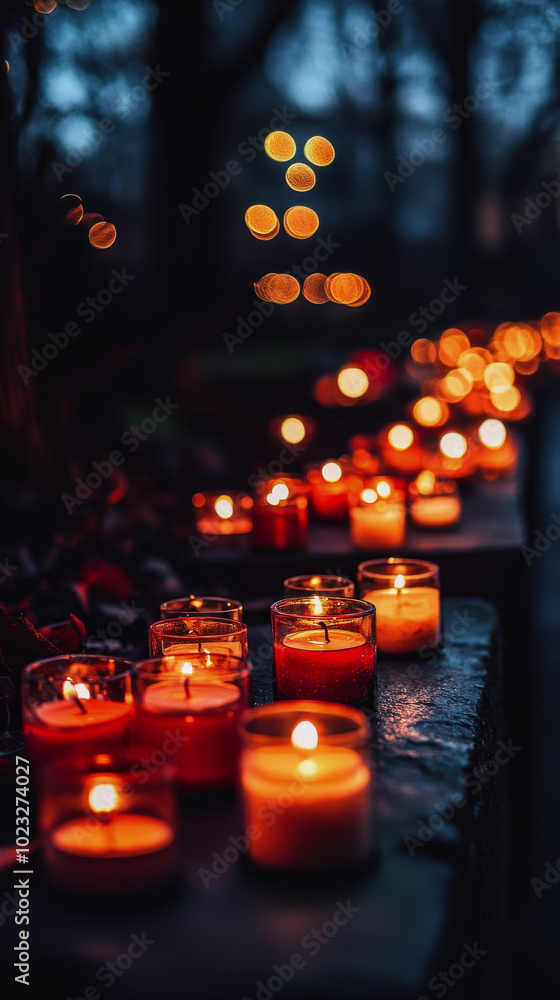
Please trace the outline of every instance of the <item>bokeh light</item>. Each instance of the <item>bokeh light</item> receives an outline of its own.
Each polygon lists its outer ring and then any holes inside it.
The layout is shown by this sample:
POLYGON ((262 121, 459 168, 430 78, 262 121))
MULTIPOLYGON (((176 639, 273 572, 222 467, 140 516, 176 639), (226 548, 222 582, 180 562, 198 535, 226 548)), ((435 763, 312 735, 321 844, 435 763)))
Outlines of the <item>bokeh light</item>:
POLYGON ((396 424, 388 430, 388 440, 391 447, 398 451, 405 451, 414 443, 414 435, 412 430, 407 424, 396 424))
POLYGON ((322 467, 321 472, 325 481, 332 483, 337 482, 342 477, 342 470, 340 465, 335 462, 327 462, 322 467))
POLYGON ((365 394, 369 387, 369 379, 365 372, 361 369, 356 367, 348 367, 340 370, 337 376, 337 384, 340 391, 343 395, 353 399, 359 398, 365 394))
POLYGON ((490 418, 482 422, 478 429, 478 436, 483 445, 489 448, 498 448, 502 446, 506 438, 506 428, 501 420, 490 418))
POLYGON ((447 458, 458 459, 464 456, 467 450, 467 440, 463 435, 457 432, 447 432, 441 437, 439 446, 441 451, 447 458))
POLYGON ((283 419, 280 429, 281 436, 287 443, 294 444, 298 444, 305 438, 306 430, 305 426, 302 420, 297 417, 291 416, 283 419))

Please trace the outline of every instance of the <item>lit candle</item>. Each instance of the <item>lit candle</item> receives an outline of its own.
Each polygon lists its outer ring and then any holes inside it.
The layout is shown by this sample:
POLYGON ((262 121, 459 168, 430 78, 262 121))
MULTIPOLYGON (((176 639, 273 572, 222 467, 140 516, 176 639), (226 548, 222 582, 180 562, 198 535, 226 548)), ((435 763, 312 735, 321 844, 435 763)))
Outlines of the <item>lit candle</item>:
POLYGON ((186 659, 177 655, 140 662, 133 672, 133 684, 136 706, 135 732, 138 742, 150 747, 161 748, 168 742, 170 733, 178 734, 185 741, 173 746, 173 760, 176 765, 179 784, 189 788, 207 788, 231 784, 235 777, 239 753, 238 718, 249 702, 248 668, 245 662, 234 657, 198 654, 186 659))
POLYGON ((39 767, 43 767, 52 760, 63 756, 114 750, 128 738, 133 711, 130 701, 129 674, 132 665, 130 661, 85 655, 80 656, 63 656, 36 662, 25 668, 22 679, 22 693, 25 736, 30 757, 39 767))
POLYGON ((266 495, 256 500, 253 509, 253 529, 252 542, 255 547, 281 550, 305 547, 308 535, 308 501, 306 496, 300 494, 299 490, 292 494, 289 482, 280 481, 273 484, 266 495))
POLYGON ((484 478, 491 480, 514 474, 516 470, 518 458, 518 444, 501 420, 490 418, 482 422, 478 428, 477 434, 479 442, 478 460, 480 469, 484 478))
POLYGON ((242 723, 242 734, 245 748, 242 755, 241 786, 250 858, 261 865, 282 870, 316 871, 355 866, 367 860, 371 852, 370 773, 364 754, 364 745, 369 734, 367 721, 361 712, 341 706, 331 706, 310 702, 286 702, 266 706, 245 714, 242 723))
POLYGON ((154 781, 145 773, 141 793, 142 805, 138 807, 135 796, 140 784, 132 769, 123 782, 123 775, 110 773, 85 776, 67 772, 64 782, 54 774, 62 784, 50 794, 51 775, 43 792, 42 818, 48 817, 45 845, 44 867, 46 876, 58 888, 74 893, 97 897, 134 896, 146 893, 172 880, 176 876, 178 857, 175 833, 174 808, 168 767, 166 775, 161 770, 154 781))
POLYGON ((404 545, 406 526, 406 506, 403 492, 394 488, 388 480, 381 479, 361 492, 358 502, 350 509, 350 525, 353 544, 359 548, 370 548, 389 549, 404 545))
POLYGON ((308 478, 311 488, 311 498, 314 511, 319 517, 327 519, 342 519, 347 516, 351 497, 357 494, 362 484, 361 477, 354 473, 344 473, 340 462, 326 461, 319 470, 315 468, 308 473, 308 478))
POLYGON ((309 698, 353 704, 362 704, 371 700, 375 690, 376 657, 375 652, 375 618, 369 603, 341 598, 317 597, 311 598, 289 598, 276 603, 271 608, 276 697, 280 699, 309 698))
POLYGON ((439 641, 440 615, 439 569, 435 564, 416 560, 401 560, 393 559, 375 560, 361 564, 358 568, 358 576, 362 598, 375 606, 376 612, 378 648, 380 652, 391 653, 413 652, 428 644, 434 645, 439 641))
POLYGON ((456 482, 437 479, 434 473, 428 470, 423 470, 409 488, 411 519, 419 526, 431 528, 438 528, 449 527, 457 524, 461 517, 461 501, 456 482))
POLYGON ((219 535, 248 534, 252 529, 252 515, 253 500, 248 495, 234 492, 220 494, 216 493, 204 493, 198 492, 192 498, 192 502, 195 509, 195 520, 197 530, 204 534, 219 535))
POLYGON ((199 652, 227 655, 246 658, 248 653, 247 626, 241 622, 222 618, 209 618, 178 617, 153 623, 149 629, 148 636, 150 656, 177 655, 187 655, 199 652))
POLYGON ((381 453, 387 467, 403 475, 415 475, 422 467, 422 449, 411 426, 404 423, 399 423, 393 425, 380 434, 379 445, 381 453))

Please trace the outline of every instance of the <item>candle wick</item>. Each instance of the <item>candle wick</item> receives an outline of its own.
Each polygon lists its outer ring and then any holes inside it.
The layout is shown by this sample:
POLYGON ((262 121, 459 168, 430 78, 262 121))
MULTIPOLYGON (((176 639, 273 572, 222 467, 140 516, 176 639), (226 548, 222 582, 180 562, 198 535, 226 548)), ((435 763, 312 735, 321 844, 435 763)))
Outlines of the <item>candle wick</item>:
POLYGON ((325 635, 325 641, 326 643, 330 643, 330 639, 327 626, 325 622, 319 622, 318 624, 324 629, 325 635))
POLYGON ((190 698, 189 677, 187 676, 184 681, 184 685, 185 695, 187 699, 190 698))
POLYGON ((99 820, 103 825, 108 825, 112 818, 114 812, 110 811, 100 811, 96 814, 99 820))
MULTIPOLYGON (((187 634, 193 634, 197 636, 201 635, 200 634, 197 630, 194 629, 190 629, 187 634)), ((198 642, 198 652, 202 652, 202 638, 200 638, 198 642)))
POLYGON ((79 708, 83 714, 87 714, 87 710, 85 706, 76 693, 72 695, 72 699, 79 708))

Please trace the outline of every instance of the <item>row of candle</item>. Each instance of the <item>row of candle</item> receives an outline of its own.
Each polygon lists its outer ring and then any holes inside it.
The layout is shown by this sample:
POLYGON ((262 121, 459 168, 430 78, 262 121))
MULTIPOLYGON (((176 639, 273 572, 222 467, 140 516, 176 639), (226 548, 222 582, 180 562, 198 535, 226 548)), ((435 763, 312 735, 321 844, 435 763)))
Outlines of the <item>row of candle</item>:
MULTIPOLYGON (((150 659, 137 663, 85 655, 61 657, 29 665, 23 676, 24 719, 29 755, 46 790, 41 811, 47 872, 55 885, 91 894, 126 893, 157 886, 176 871, 178 859, 172 781, 189 791, 232 785, 238 773, 250 845, 248 854, 262 865, 290 869, 333 868, 361 862, 370 854, 370 772, 365 755, 369 724, 356 706, 371 704, 375 689, 376 669, 375 605, 369 600, 353 600, 353 583, 343 578, 308 577, 285 580, 286 597, 271 608, 276 703, 251 711, 246 631, 239 602, 218 598, 189 598, 162 605, 163 619, 150 627, 150 659), (273 828, 267 820, 272 802, 289 800, 290 808, 282 807, 273 828)), ((432 615, 408 635, 413 649, 430 634, 436 640, 439 633, 439 596, 436 566, 376 561, 359 567, 361 589, 374 599, 390 632, 401 642, 403 622, 414 623, 414 611, 432 615), (434 600, 424 601, 428 589, 434 600)))
POLYGON ((293 476, 269 482, 270 492, 254 502, 244 494, 197 494, 197 529, 204 534, 219 535, 246 534, 251 532, 254 546, 279 550, 304 547, 307 541, 309 500, 317 517, 336 520, 349 517, 352 541, 356 547, 386 549, 404 546, 408 498, 411 520, 421 527, 444 528, 456 525, 461 518, 461 499, 455 481, 440 479, 425 469, 407 489, 405 481, 386 476, 361 477, 351 470, 343 473, 343 464, 329 461, 311 477, 310 484, 293 476))

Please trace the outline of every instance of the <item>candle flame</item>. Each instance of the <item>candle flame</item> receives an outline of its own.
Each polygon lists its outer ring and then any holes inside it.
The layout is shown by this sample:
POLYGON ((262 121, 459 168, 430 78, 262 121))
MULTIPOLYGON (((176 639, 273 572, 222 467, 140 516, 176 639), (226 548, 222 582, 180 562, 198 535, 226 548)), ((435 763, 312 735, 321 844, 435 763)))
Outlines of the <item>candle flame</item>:
POLYGON ((185 662, 181 668, 181 672, 185 675, 189 675, 189 676, 193 674, 193 666, 191 663, 185 662))
POLYGON ((302 420, 297 417, 287 417, 282 422, 280 430, 281 435, 286 442, 293 444, 298 444, 304 439, 306 432, 305 426, 302 420))
POLYGON ((377 493, 381 498, 385 499, 389 496, 391 492, 391 488, 389 484, 385 481, 378 482, 377 488, 377 493))
POLYGON ((309 583, 311 587, 319 587, 321 583, 321 577, 319 576, 313 576, 312 578, 311 576, 309 583))
POLYGON ((368 504, 374 503, 377 499, 377 494, 375 490, 371 489, 366 489, 362 491, 361 496, 362 501, 368 504))
POLYGON ((91 698, 90 690, 86 684, 80 682, 76 683, 69 678, 64 681, 62 688, 62 694, 64 699, 69 701, 77 698, 80 700, 87 700, 91 698))
POLYGON ((433 472, 428 470, 424 470, 417 475, 416 486, 420 494, 427 495, 432 493, 435 485, 435 476, 433 472))
POLYGON ((223 519, 229 519, 233 514, 233 506, 231 498, 226 495, 222 495, 215 501, 214 508, 217 515, 223 519))
POLYGON ((328 482, 333 483, 338 481, 342 475, 342 470, 340 465, 336 462, 328 462, 323 465, 321 470, 323 478, 328 482))
POLYGON ((109 813, 113 812, 117 805, 118 799, 117 791, 114 785, 110 783, 100 783, 91 788, 88 798, 88 803, 92 812, 97 813, 109 813))
POLYGON ((398 574, 395 578, 394 585, 394 587, 398 590, 402 589, 405 585, 405 579, 403 575, 402 574, 398 574))
POLYGON ((412 444, 414 440, 414 434, 410 427, 404 424, 396 424, 388 431, 388 439, 389 443, 395 450, 402 451, 407 450, 412 444))
POLYGON ((323 612, 323 603, 321 599, 318 595, 315 595, 313 599, 313 613, 316 615, 321 615, 323 612))
POLYGON ((467 450, 467 442, 464 436, 457 432, 448 432, 441 437, 440 444, 440 450, 446 457, 458 459, 464 456, 467 450))
POLYGON ((302 721, 296 725, 291 735, 291 741, 293 746, 298 749, 307 750, 312 750, 318 745, 318 733, 316 727, 309 721, 302 721))
POLYGON ((272 495, 276 497, 279 500, 284 500, 288 498, 289 494, 289 487, 283 482, 279 482, 274 485, 271 491, 272 495))
POLYGON ((481 442, 487 447, 493 449, 499 448, 504 444, 506 437, 506 428, 502 421, 495 419, 487 419, 478 427, 478 436, 481 442))
POLYGON ((267 502, 271 505, 274 506, 278 505, 280 503, 280 499, 273 493, 269 493, 266 497, 267 502))

